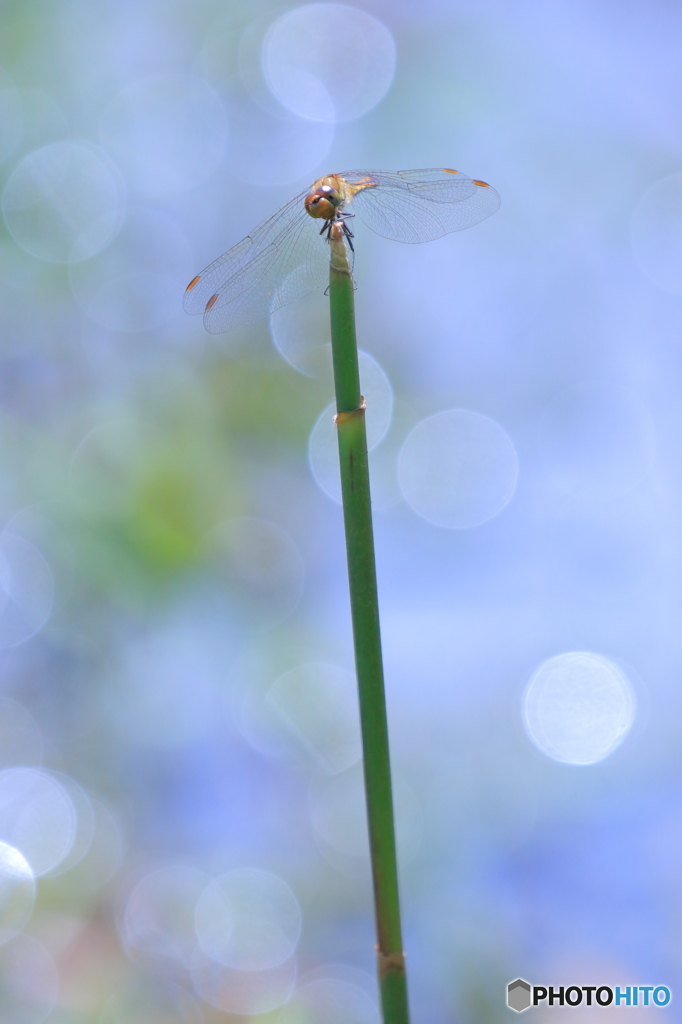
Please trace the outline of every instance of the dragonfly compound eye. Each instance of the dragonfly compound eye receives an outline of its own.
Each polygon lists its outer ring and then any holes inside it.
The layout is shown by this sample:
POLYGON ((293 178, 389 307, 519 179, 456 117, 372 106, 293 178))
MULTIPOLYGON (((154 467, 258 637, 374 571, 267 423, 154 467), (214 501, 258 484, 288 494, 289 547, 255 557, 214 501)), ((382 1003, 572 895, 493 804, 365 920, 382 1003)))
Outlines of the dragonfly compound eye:
POLYGON ((337 207, 329 198, 316 192, 317 193, 310 193, 304 200, 305 209, 311 217, 319 219, 330 220, 334 218, 336 213, 337 207))

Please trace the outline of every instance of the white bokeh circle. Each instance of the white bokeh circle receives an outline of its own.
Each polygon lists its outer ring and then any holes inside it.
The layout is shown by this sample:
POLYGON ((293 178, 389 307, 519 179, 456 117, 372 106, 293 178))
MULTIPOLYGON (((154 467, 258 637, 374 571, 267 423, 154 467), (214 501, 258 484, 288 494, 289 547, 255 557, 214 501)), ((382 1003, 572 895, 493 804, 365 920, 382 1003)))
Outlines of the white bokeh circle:
POLYGON ((416 513, 432 524, 453 529, 463 529, 477 526, 499 514, 510 500, 515 490, 518 473, 518 457, 513 443, 499 424, 490 417, 464 409, 453 409, 437 413, 419 422, 407 436, 398 458, 398 478, 403 497, 416 513))
POLYGON ((299 116, 318 121, 348 121, 362 116, 378 104, 390 88, 395 71, 396 48, 393 36, 385 24, 366 11, 341 3, 313 3, 298 7, 285 13, 271 25, 265 37, 262 48, 263 73, 269 88, 282 105, 299 116))
POLYGON ((229 871, 211 881, 202 893, 196 905, 195 922, 200 947, 211 960, 238 971, 262 971, 278 967, 292 956, 300 938, 302 918, 299 902, 289 886, 276 875, 260 869, 248 867, 229 871))
POLYGON ((67 263, 87 260, 107 246, 114 238, 121 226, 125 207, 125 189, 119 172, 104 152, 89 144, 75 141, 61 141, 51 143, 26 155, 10 175, 2 193, 2 209, 7 228, 17 243, 34 257, 50 262, 67 263))
POLYGON ((362 746, 357 705, 357 686, 354 674, 335 664, 324 662, 306 662, 289 670, 278 677, 267 692, 266 700, 305 749, 330 773, 342 772, 362 758, 362 746))
POLYGON ((77 814, 73 803, 66 789, 50 774, 38 769, 15 767, 0 772, 0 840, 16 848, 26 860, 35 876, 40 876, 55 869, 69 854, 75 841, 77 829, 77 814))
POLYGON ((299 767, 311 764, 311 751, 302 744, 300 737, 287 721, 275 701, 269 699, 270 690, 278 677, 281 666, 275 666, 264 649, 253 649, 240 657, 233 663, 231 671, 232 687, 225 706, 229 719, 235 723, 244 741, 263 757, 299 767))
POLYGON ((128 897, 120 930, 123 945, 131 959, 163 973, 172 973, 179 967, 190 968, 197 944, 194 920, 196 903, 206 886, 207 878, 202 872, 188 865, 173 864, 158 868, 140 879, 128 897))
POLYGON ((549 659, 539 666, 527 686, 523 698, 523 720, 529 736, 540 750, 554 760, 577 765, 593 764, 604 759, 620 745, 633 724, 636 708, 634 693, 626 676, 616 664, 605 657, 589 652, 569 652, 549 659))
POLYGON ((101 140, 119 164, 129 185, 148 195, 159 196, 189 189, 203 182, 213 173, 224 156, 227 140, 227 118, 222 100, 208 82, 198 76, 182 74, 159 74, 146 77, 130 84, 105 108, 101 121, 101 140))

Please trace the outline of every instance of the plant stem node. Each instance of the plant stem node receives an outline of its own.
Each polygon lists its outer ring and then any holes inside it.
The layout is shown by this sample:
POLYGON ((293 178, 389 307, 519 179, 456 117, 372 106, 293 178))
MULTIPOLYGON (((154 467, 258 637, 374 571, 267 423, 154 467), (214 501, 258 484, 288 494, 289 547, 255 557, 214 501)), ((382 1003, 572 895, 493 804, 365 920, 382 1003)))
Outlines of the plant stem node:
POLYGON ((389 954, 385 954, 376 946, 377 954, 378 971, 380 979, 384 977, 389 972, 400 973, 405 974, 405 952, 394 952, 389 954))
POLYGON ((337 413, 333 418, 334 422, 337 427, 341 426, 350 419, 358 416, 364 414, 366 407, 366 401, 363 395, 361 397, 361 401, 359 406, 355 409, 350 411, 337 413))

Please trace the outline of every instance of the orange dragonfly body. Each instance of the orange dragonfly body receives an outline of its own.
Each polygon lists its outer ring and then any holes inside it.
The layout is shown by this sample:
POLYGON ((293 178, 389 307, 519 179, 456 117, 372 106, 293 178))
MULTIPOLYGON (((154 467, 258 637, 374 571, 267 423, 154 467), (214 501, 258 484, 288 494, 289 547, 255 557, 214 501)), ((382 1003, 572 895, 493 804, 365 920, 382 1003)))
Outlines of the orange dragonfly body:
POLYGON ((184 307, 189 314, 203 314, 205 327, 210 333, 218 333, 256 321, 321 286, 328 273, 329 253, 325 238, 334 223, 341 223, 352 249, 352 236, 346 220, 355 214, 380 236, 406 243, 425 242, 474 225, 494 213, 501 203, 498 194, 492 186, 451 169, 425 169, 393 172, 361 170, 349 171, 320 178, 290 201, 190 282, 185 292, 184 307))

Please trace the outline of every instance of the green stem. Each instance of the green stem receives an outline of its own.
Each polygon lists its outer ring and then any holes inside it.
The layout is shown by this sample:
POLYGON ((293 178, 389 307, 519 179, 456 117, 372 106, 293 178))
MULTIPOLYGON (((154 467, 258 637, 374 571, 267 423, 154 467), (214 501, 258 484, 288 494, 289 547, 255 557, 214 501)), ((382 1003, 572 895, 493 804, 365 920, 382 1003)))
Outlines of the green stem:
POLYGON ((364 773, 375 904, 379 980, 384 1024, 410 1024, 401 928, 388 733, 382 659, 370 493, 364 403, 361 397, 355 327, 353 281, 344 241, 340 232, 332 228, 330 278, 331 336, 337 408, 337 424, 350 595, 364 760, 364 773))

